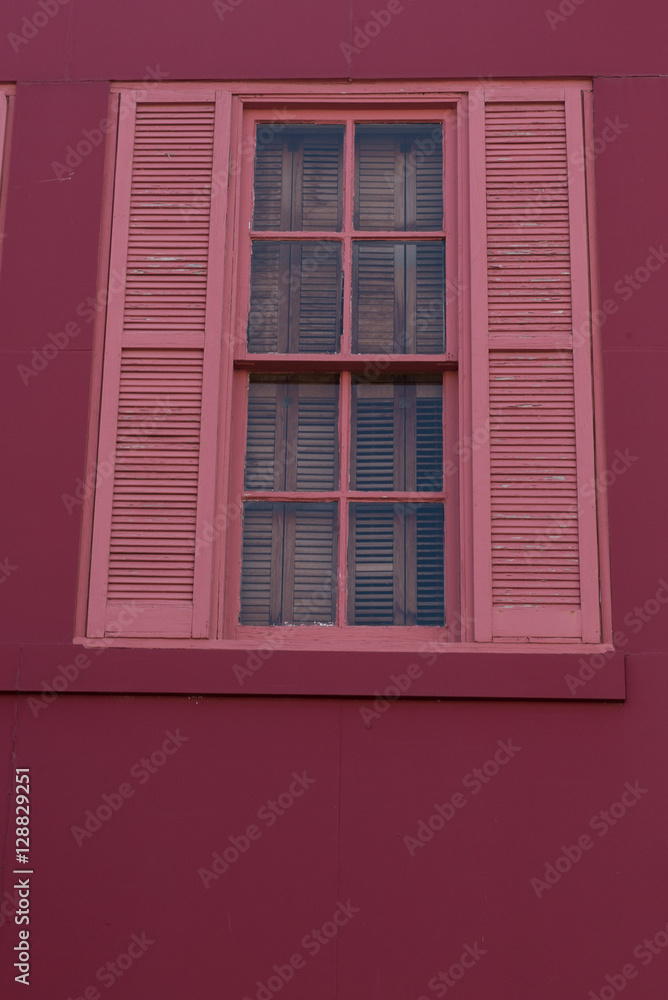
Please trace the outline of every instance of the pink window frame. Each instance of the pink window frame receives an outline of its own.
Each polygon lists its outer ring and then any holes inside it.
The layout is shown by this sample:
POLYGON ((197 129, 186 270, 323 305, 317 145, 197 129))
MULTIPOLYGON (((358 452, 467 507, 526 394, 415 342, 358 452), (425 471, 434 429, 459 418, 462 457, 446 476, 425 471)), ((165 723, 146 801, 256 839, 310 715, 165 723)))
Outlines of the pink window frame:
MULTIPOLYGON (((363 355, 351 353, 351 309, 344 309, 341 352, 331 355, 263 355, 248 352, 244 335, 250 295, 250 252, 252 239, 316 241, 325 239, 341 243, 344 278, 344 301, 350 306, 353 239, 446 240, 446 279, 456 285, 457 261, 456 218, 456 120, 453 106, 402 109, 393 113, 390 120, 416 123, 442 123, 444 131, 444 201, 445 229, 429 232, 394 231, 367 233, 353 227, 354 125, 360 122, 387 122, 389 113, 367 106, 347 110, 315 109, 307 105, 292 108, 281 116, 281 122, 337 124, 344 125, 343 224, 341 231, 275 231, 257 234, 250 229, 253 200, 253 172, 247 168, 241 176, 232 282, 233 287, 230 336, 222 335, 229 355, 224 369, 234 368, 230 435, 223 431, 220 441, 230 441, 229 503, 237 510, 245 499, 337 502, 339 507, 337 626, 245 626, 238 623, 240 576, 235 570, 241 565, 241 519, 235 521, 226 540, 225 586, 221 587, 218 619, 222 624, 221 638, 280 641, 295 648, 317 642, 320 647, 339 648, 342 642, 359 643, 392 639, 398 644, 455 640, 450 627, 400 626, 371 627, 346 625, 347 577, 348 502, 373 500, 375 493, 350 491, 343 478, 339 487, 326 495, 284 492, 245 496, 242 480, 246 432, 246 402, 247 372, 334 372, 339 374, 339 464, 342 476, 347 478, 349 451, 351 373, 362 372, 367 365, 381 361, 383 373, 442 372, 444 397, 444 468, 454 464, 457 431, 456 380, 458 319, 455 300, 446 301, 447 354, 441 355, 363 355)), ((457 488, 444 489, 436 493, 392 493, 396 502, 418 499, 445 502, 445 581, 447 617, 459 618, 459 533, 457 488)), ((242 122, 242 149, 253 149, 256 127, 267 120, 267 110, 246 108, 242 122)), ((221 427, 226 416, 221 408, 221 427)), ((218 460, 226 462, 222 450, 218 460)))

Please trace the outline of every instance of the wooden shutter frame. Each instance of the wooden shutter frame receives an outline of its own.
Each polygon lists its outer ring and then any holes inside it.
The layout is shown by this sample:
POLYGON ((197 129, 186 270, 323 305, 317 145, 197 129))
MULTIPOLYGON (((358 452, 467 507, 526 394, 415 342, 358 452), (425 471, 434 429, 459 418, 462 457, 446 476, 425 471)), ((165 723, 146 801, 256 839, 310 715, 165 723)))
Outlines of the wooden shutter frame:
MULTIPOLYGON (((94 471, 105 461, 111 463, 112 473, 102 476, 95 473, 96 493, 93 519, 87 635, 104 638, 113 627, 112 635, 135 636, 207 637, 211 634, 212 578, 213 551, 210 544, 199 544, 213 518, 216 471, 212 459, 216 446, 223 293, 227 195, 226 184, 229 156, 231 94, 225 91, 194 99, 179 91, 147 93, 129 90, 120 94, 111 227, 108 288, 114 275, 125 274, 130 226, 130 198, 137 105, 163 105, 212 104, 213 112, 212 184, 209 199, 209 234, 203 335, 193 335, 192 348, 202 350, 202 397, 196 522, 194 536, 193 602, 132 601, 132 608, 107 601, 107 587, 116 433, 119 403, 120 367, 123 348, 145 347, 144 338, 124 333, 125 280, 122 293, 108 292, 100 412, 100 426, 94 471)), ((189 347, 183 334, 163 334, 152 348, 189 347)))
MULTIPOLYGON (((470 339, 471 387, 471 434, 478 429, 484 439, 471 453, 472 518, 471 531, 473 609, 472 614, 475 641, 578 641, 592 643, 601 641, 600 579, 598 553, 597 499, 594 491, 582 489, 596 480, 591 320, 589 290, 590 275, 586 180, 584 170, 572 170, 573 163, 584 163, 584 125, 582 89, 547 87, 472 91, 469 96, 470 204, 471 328, 470 339), (573 357, 575 406, 576 462, 580 581, 580 604, 577 622, 570 623, 556 611, 549 615, 539 607, 525 612, 517 608, 501 622, 492 600, 491 436, 489 395, 490 351, 487 244, 486 109, 495 102, 526 107, 532 104, 564 102, 568 190, 568 209, 571 297, 571 337, 556 337, 551 349, 573 357)), ((532 350, 529 340, 524 350, 532 350)))
MULTIPOLYGON (((0 233, 4 233, 7 200, 8 194, 8 173, 11 138, 11 130, 15 96, 15 87, 0 87, 0 233)), ((4 239, 0 238, 0 266, 1 264, 4 239)))

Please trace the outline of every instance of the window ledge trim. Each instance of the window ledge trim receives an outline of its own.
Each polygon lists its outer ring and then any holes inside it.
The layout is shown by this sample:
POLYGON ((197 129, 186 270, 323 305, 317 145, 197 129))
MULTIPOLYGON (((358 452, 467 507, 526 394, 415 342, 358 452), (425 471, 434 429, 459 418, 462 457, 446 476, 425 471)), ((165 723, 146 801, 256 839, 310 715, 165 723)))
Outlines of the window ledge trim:
MULTIPOLYGON (((118 648, 109 640, 95 651, 90 639, 85 650, 71 644, 24 644, 21 648, 21 673, 16 670, 15 656, 0 656, 0 690, 34 693, 40 704, 49 704, 58 693, 176 695, 202 696, 341 697, 361 699, 359 707, 378 712, 372 723, 382 725, 382 715, 397 700, 457 698, 476 699, 548 700, 594 702, 623 702, 626 698, 625 653, 608 646, 568 649, 546 648, 541 655, 527 658, 507 649, 463 650, 455 646, 443 653, 376 650, 351 655, 339 650, 304 651, 282 648, 262 651, 263 657, 249 647, 202 649, 160 648, 118 648)), ((133 640, 115 640, 128 646, 133 640)))
MULTIPOLYGON (((300 653, 320 652, 324 650, 330 653, 356 653, 364 655, 364 640, 373 642, 373 652, 391 652, 420 655, 437 641, 433 634, 419 642, 417 636, 401 638, 358 637, 343 638, 325 634, 334 631, 334 626, 322 625, 323 635, 291 636, 288 643, 285 631, 278 627, 264 631, 260 637, 243 636, 239 638, 211 639, 144 637, 95 638, 76 636, 72 643, 89 648, 168 649, 231 650, 284 649, 300 653)), ((615 653, 614 647, 606 643, 579 643, 553 638, 519 638, 515 641, 473 642, 458 642, 447 638, 444 631, 437 654, 443 656, 462 654, 506 653, 535 655, 545 653, 592 655, 615 653)))

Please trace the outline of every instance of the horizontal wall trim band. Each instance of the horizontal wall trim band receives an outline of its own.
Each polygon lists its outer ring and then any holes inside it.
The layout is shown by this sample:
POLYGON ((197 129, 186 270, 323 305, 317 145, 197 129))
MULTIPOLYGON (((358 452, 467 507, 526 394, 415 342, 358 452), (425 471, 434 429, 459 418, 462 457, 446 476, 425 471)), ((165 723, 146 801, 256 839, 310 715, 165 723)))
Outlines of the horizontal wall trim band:
POLYGON ((411 682, 401 697, 422 698, 548 699, 553 700, 621 701, 625 699, 625 654, 605 646, 542 650, 535 647, 524 651, 459 646, 444 653, 381 650, 348 652, 324 650, 302 651, 279 649, 262 659, 249 643, 196 649, 170 648, 128 648, 133 640, 122 640, 126 648, 101 647, 99 651, 74 644, 27 644, 22 647, 20 670, 16 661, 16 645, 0 647, 0 690, 50 697, 56 692, 67 693, 188 694, 340 697, 395 698, 392 677, 405 676, 411 682), (406 672, 414 664, 419 668, 419 676, 411 678, 406 672), (81 669, 67 671, 78 656, 81 669))

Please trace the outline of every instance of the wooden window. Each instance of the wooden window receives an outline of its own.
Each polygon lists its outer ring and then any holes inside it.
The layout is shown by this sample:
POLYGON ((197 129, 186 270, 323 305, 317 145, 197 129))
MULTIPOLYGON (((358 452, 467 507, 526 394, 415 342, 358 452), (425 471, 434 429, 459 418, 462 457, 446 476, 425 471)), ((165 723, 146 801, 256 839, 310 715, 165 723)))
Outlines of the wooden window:
MULTIPOLYGON (((445 116, 389 124, 368 120, 363 112, 332 115, 320 123, 291 123, 275 133, 255 114, 246 125, 256 144, 251 202, 243 211, 251 218, 247 340, 236 348, 237 398, 245 398, 246 447, 240 505, 243 511, 240 596, 227 595, 234 626, 335 625, 340 630, 394 626, 445 628, 445 540, 446 502, 443 486, 443 443, 455 441, 455 420, 444 429, 446 318, 445 294, 444 147, 445 116)), ((447 391, 456 392, 454 377, 447 391)))
POLYGON ((78 634, 92 640, 251 646, 270 635, 293 649, 392 643, 397 649, 451 642, 461 649, 589 646, 610 638, 604 499, 592 488, 603 453, 593 422, 600 399, 592 330, 591 232, 583 138, 591 129, 587 87, 580 81, 453 84, 327 86, 242 84, 113 89, 118 133, 108 197, 111 240, 100 273, 113 276, 97 335, 98 414, 92 415, 90 481, 96 483, 95 502, 87 505, 78 634))

